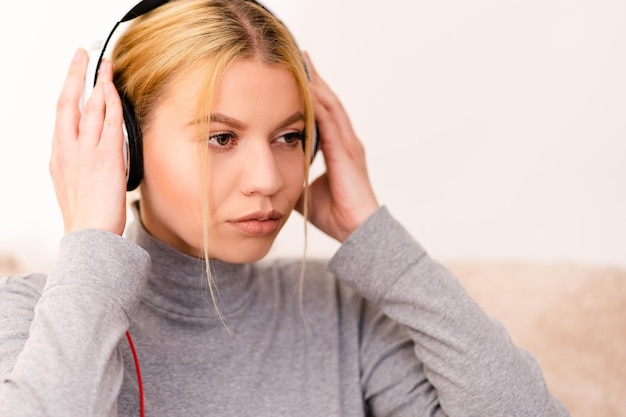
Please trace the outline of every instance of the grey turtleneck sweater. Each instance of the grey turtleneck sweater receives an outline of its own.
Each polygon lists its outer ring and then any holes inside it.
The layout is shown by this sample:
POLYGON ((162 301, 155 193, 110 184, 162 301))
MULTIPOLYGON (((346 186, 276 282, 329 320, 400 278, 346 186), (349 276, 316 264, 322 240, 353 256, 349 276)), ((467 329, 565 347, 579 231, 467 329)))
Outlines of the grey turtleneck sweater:
POLYGON ((181 254, 153 238, 136 222, 125 238, 97 230, 74 231, 62 239, 56 264, 49 274, 0 279, 0 416, 139 416, 139 393, 133 359, 124 334, 128 328, 137 348, 145 392, 146 416, 294 416, 567 416, 565 408, 549 393, 534 358, 514 346, 502 326, 485 315, 450 272, 429 258, 417 242, 393 219, 385 208, 381 208, 343 244, 329 263, 308 260, 304 279, 300 282, 301 260, 238 265, 212 261, 212 270, 218 286, 225 325, 216 315, 209 296, 203 261, 181 254))

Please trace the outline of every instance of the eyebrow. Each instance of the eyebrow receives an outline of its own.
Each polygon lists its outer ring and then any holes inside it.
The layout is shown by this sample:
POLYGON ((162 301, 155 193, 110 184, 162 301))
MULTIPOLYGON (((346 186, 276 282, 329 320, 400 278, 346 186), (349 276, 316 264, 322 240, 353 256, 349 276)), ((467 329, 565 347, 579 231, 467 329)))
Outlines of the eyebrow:
MULTIPOLYGON (((243 122, 234 118, 229 116, 222 113, 212 113, 209 121, 223 124, 239 130, 243 129, 248 126, 243 122)), ((302 111, 297 111, 282 121, 278 126, 277 130, 288 126, 294 123, 305 120, 305 117, 302 111)), ((197 120, 190 124, 196 124, 202 122, 197 120)))
POLYGON ((224 124, 237 129, 242 129, 246 127, 246 124, 236 119, 221 113, 212 113, 209 121, 224 124))
POLYGON ((283 128, 300 121, 304 121, 305 120, 305 116, 303 112, 299 111, 298 111, 293 114, 285 119, 279 126, 279 129, 283 128))

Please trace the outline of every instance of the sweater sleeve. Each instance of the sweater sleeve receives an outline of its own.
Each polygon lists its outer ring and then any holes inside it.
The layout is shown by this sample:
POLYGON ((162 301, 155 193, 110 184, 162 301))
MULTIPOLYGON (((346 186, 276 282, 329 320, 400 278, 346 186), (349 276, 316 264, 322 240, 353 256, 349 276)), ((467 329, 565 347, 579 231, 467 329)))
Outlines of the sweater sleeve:
MULTIPOLYGON (((389 364, 393 364, 398 379, 413 375, 404 370, 419 366, 436 394, 438 407, 411 411, 409 415, 426 415, 510 417, 519 416, 568 416, 567 412, 561 403, 551 395, 545 384, 542 373, 534 358, 513 344, 503 326, 487 316, 468 294, 452 273, 430 258, 423 248, 389 213, 386 207, 382 207, 349 237, 331 260, 329 267, 332 272, 377 306, 389 317, 404 326, 413 342, 414 356, 398 353, 399 358, 389 360, 388 355, 393 349, 381 350, 384 354, 376 360, 384 363, 385 375, 374 373, 368 376, 367 384, 376 384, 376 378, 389 378, 389 364)), ((386 410, 406 410, 411 408, 410 404, 424 404, 423 399, 414 398, 425 392, 434 392, 423 387, 424 381, 414 381, 414 389, 407 390, 405 386, 411 386, 411 381, 394 385, 403 388, 395 391, 389 385, 370 401, 374 415, 389 415, 386 410)), ((376 364, 365 364, 370 369, 377 369, 376 364)))
POLYGON ((68 234, 61 241, 57 261, 47 277, 36 275, 21 277, 11 277, 0 280, 0 415, 17 417, 54 416, 117 416, 117 399, 123 376, 123 366, 117 346, 128 328, 131 315, 138 304, 149 266, 149 256, 145 251, 122 237, 106 232, 94 230, 83 230, 68 234))

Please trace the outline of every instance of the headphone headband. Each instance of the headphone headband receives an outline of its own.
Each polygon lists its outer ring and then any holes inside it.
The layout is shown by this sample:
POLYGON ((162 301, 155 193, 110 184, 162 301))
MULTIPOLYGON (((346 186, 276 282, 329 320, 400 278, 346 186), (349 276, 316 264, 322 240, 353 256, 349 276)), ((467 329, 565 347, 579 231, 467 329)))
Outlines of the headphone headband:
POLYGON ((170 0, 142 0, 129 11, 119 22, 125 22, 133 19, 147 13, 168 2, 170 0))

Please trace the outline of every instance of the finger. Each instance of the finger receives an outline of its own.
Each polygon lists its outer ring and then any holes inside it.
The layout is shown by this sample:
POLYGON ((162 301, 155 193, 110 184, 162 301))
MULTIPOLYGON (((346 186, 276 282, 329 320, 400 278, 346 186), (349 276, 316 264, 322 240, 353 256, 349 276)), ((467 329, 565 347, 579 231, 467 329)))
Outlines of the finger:
POLYGON ((82 145, 96 146, 100 143, 106 109, 104 89, 104 85, 111 80, 111 63, 108 61, 101 61, 97 82, 92 94, 85 105, 79 125, 79 137, 82 145))
POLYGON ((319 131, 319 145, 326 163, 327 170, 333 170, 334 165, 332 161, 345 159, 348 156, 343 141, 339 132, 339 127, 336 122, 325 107, 318 102, 314 102, 314 110, 319 131))
POLYGON ((353 134, 353 131, 351 123, 346 111, 339 99, 326 83, 320 83, 314 84, 313 88, 314 96, 320 103, 337 121, 341 125, 343 133, 348 134, 353 134))
POLYGON ((316 85, 312 88, 314 99, 314 109, 318 123, 321 130, 321 125, 325 125, 329 127, 325 129, 333 141, 340 142, 347 146, 359 146, 360 142, 354 131, 350 120, 343 106, 336 96, 326 86, 316 85))
POLYGON ((319 89, 321 94, 324 89, 324 100, 322 100, 325 105, 332 100, 332 96, 328 95, 331 90, 325 82, 320 76, 312 62, 308 53, 307 52, 303 52, 310 74, 311 78, 311 84, 315 89, 319 89))
POLYGON ((311 84, 314 95, 314 99, 316 99, 322 103, 324 107, 329 108, 333 106, 333 102, 339 102, 337 98, 329 87, 320 76, 313 64, 308 53, 304 52, 304 56, 306 60, 311 76, 311 84))
POLYGON ((105 104, 105 115, 99 147, 108 149, 121 154, 124 138, 122 124, 123 126, 123 114, 121 101, 115 87, 111 81, 107 81, 103 83, 103 88, 105 104))
POLYGON ((347 113, 340 100, 328 85, 321 77, 312 62, 308 53, 304 52, 303 54, 308 64, 312 77, 311 88, 313 93, 314 105, 314 110, 319 127, 321 137, 320 146, 328 163, 332 160, 348 157, 359 160, 364 159, 364 150, 363 145, 357 136, 347 113))
POLYGON ((320 80, 321 82, 321 77, 320 77, 318 72, 312 61, 308 52, 304 51, 303 50, 303 55, 305 59, 307 66, 308 69, 313 82, 320 80))
POLYGON ((328 99, 324 101, 329 103, 335 101, 339 102, 339 101, 330 88, 326 82, 319 74, 316 68, 313 64, 308 53, 305 52, 304 55, 307 62, 308 67, 310 70, 311 78, 311 82, 314 86, 318 86, 322 88, 326 92, 325 97, 328 99))
POLYGON ((88 63, 86 50, 78 49, 75 54, 69 68, 57 102, 57 108, 55 124, 54 142, 71 141, 76 140, 78 136, 78 126, 80 118, 79 102, 83 91, 85 75, 88 63))
POLYGON ((103 83, 107 82, 112 81, 113 74, 112 65, 111 61, 107 59, 103 59, 100 64, 98 71, 96 83, 103 83))
POLYGON ((343 105, 339 99, 329 86, 320 76, 313 64, 308 53, 304 52, 305 59, 307 60, 312 76, 312 83, 311 83, 314 99, 318 101, 326 109, 330 115, 336 119, 342 139, 351 141, 358 140, 354 131, 352 125, 343 105))

